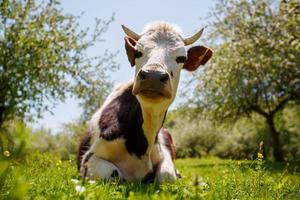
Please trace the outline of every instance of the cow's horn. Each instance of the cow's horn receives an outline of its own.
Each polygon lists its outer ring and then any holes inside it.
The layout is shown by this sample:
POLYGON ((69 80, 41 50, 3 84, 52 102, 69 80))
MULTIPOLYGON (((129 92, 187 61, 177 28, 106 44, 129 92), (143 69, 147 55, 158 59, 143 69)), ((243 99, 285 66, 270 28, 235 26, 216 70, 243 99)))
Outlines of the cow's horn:
POLYGON ((204 28, 202 28, 202 29, 192 36, 188 38, 183 39, 184 44, 187 45, 193 44, 195 42, 200 38, 203 32, 204 28))
POLYGON ((138 34, 134 32, 125 26, 123 25, 121 25, 123 30, 127 36, 128 36, 136 40, 137 42, 139 40, 141 36, 138 34))

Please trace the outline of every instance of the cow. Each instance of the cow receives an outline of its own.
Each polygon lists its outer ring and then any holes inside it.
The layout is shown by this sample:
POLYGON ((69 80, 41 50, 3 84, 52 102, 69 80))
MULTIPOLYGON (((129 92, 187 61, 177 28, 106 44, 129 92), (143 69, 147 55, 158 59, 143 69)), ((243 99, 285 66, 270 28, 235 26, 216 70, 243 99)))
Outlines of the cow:
POLYGON ((213 52, 210 48, 203 46, 196 46, 192 47, 187 50, 186 46, 191 45, 199 39, 204 29, 202 29, 192 36, 188 38, 184 38, 180 29, 178 26, 165 22, 156 22, 148 25, 140 35, 123 25, 122 26, 125 35, 125 47, 129 63, 132 67, 135 66, 135 75, 132 81, 117 86, 107 98, 101 107, 92 117, 89 123, 88 133, 80 144, 78 156, 78 164, 79 174, 84 177, 88 177, 92 179, 111 179, 115 177, 129 181, 143 181, 156 180, 159 182, 166 181, 170 182, 176 180, 178 175, 173 162, 175 158, 175 147, 173 143, 172 138, 168 130, 162 127, 169 107, 175 98, 181 71, 183 69, 190 71, 196 70, 200 65, 204 65, 212 56, 213 52))

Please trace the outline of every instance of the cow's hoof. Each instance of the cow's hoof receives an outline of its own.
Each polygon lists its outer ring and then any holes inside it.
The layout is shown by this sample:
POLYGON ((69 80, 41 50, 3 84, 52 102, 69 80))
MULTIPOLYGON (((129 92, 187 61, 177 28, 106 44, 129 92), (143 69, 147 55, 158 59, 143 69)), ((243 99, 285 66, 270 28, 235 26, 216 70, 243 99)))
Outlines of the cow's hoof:
POLYGON ((157 180, 161 183, 162 182, 174 182, 176 179, 176 174, 174 173, 167 172, 163 172, 159 174, 157 178, 159 179, 157 180))

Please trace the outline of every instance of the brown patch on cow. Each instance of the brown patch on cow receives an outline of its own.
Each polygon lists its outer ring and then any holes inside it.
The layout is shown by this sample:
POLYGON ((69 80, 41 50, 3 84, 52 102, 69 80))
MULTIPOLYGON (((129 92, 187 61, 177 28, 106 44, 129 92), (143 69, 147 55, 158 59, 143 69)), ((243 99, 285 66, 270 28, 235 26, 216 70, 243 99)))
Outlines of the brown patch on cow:
POLYGON ((77 167, 79 171, 80 169, 80 168, 82 160, 83 155, 88 151, 90 147, 91 135, 89 132, 81 139, 78 152, 77 157, 77 167))
POLYGON ((176 148, 173 142, 173 141, 172 137, 170 133, 166 128, 162 128, 161 131, 162 132, 165 144, 165 145, 169 151, 171 156, 172 160, 175 160, 176 156, 176 148))
POLYGON ((213 51, 209 48, 202 46, 194 46, 188 50, 188 56, 187 60, 184 65, 183 68, 189 71, 194 71, 201 65, 202 65, 206 64, 208 60, 212 57, 213 53, 213 51))

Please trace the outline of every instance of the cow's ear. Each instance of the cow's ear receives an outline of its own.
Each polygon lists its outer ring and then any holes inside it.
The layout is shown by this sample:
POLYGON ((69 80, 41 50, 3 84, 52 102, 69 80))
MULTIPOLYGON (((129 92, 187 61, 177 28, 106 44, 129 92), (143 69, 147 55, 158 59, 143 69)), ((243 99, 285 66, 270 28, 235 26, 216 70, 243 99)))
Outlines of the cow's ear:
POLYGON ((134 48, 136 44, 136 41, 132 38, 127 36, 123 39, 125 39, 125 47, 129 62, 130 62, 131 66, 134 66, 135 64, 135 48, 134 48))
POLYGON ((209 48, 202 46, 193 46, 195 47, 191 47, 188 51, 187 60, 184 65, 183 68, 189 71, 194 71, 201 65, 202 65, 206 64, 208 60, 212 57, 213 53, 213 51, 209 48))

